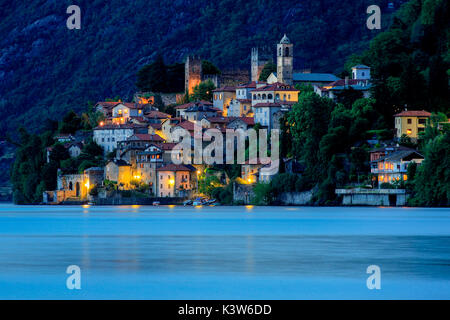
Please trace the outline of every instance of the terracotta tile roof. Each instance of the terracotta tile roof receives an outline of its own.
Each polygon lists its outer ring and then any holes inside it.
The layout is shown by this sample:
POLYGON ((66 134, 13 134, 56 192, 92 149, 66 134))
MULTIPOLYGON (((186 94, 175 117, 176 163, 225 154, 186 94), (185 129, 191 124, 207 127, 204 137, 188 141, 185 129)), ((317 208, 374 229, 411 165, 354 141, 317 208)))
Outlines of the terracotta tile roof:
POLYGON ((184 121, 178 124, 176 125, 180 127, 181 127, 186 130, 190 131, 194 131, 194 123, 189 121, 184 121))
POLYGON ((255 124, 254 119, 253 117, 240 117, 234 120, 240 120, 244 122, 248 125, 253 125, 255 124))
POLYGON ((220 109, 212 107, 213 106, 203 104, 200 102, 196 103, 194 103, 184 111, 187 112, 214 112, 221 111, 220 109))
POLYGON ((169 151, 173 149, 177 144, 178 143, 162 143, 160 144, 155 144, 155 146, 156 146, 164 151, 169 151))
POLYGON ((135 103, 122 102, 121 104, 122 104, 127 107, 131 109, 143 109, 143 105, 142 105, 135 103))
POLYGON ((239 101, 241 103, 251 103, 252 100, 250 99, 237 99, 237 101, 239 101))
POLYGON ((192 168, 190 168, 184 165, 169 164, 169 165, 164 166, 157 169, 155 170, 160 171, 171 171, 173 172, 178 171, 193 171, 192 168))
POLYGON ((236 88, 235 86, 224 86, 219 88, 218 88, 212 91, 213 92, 235 92, 236 88))
POLYGON ((214 104, 211 102, 202 100, 200 101, 187 103, 182 105, 176 106, 175 109, 186 109, 198 103, 208 106, 212 106, 214 104))
POLYGON ((409 111, 404 111, 394 115, 394 117, 430 117, 431 115, 432 114, 424 110, 418 111, 420 110, 411 110, 409 111))
POLYGON ((145 113, 145 117, 150 118, 164 119, 171 118, 171 115, 158 111, 154 111, 156 110, 145 113))
POLYGON ((97 102, 95 106, 99 106, 99 105, 103 107, 104 108, 110 109, 117 105, 118 104, 122 102, 118 101, 114 102, 108 101, 104 101, 100 102, 97 102))
POLYGON ((162 128, 162 124, 160 123, 151 123, 148 125, 156 130, 160 130, 162 128))
POLYGON ((264 107, 281 107, 281 104, 279 103, 259 103, 255 105, 254 104, 253 108, 264 107))
POLYGON ((253 91, 253 92, 268 91, 295 91, 300 92, 296 88, 290 85, 285 84, 278 82, 258 88, 253 91))
POLYGON ((165 140, 157 134, 134 134, 134 135, 128 138, 127 140, 133 140, 133 137, 135 137, 143 141, 150 141, 161 142, 165 140))
POLYGON ((103 130, 122 129, 128 129, 141 128, 145 128, 146 126, 147 125, 143 125, 131 123, 127 123, 123 124, 106 124, 102 126, 98 126, 93 130, 103 130))
POLYGON ((228 117, 207 117, 203 119, 205 119, 212 123, 227 123, 235 119, 236 118, 228 117))
POLYGON ((368 84, 369 80, 354 79, 350 79, 344 80, 346 79, 341 79, 324 85, 324 87, 332 87, 345 86, 347 80, 347 85, 356 85, 360 83, 368 84))
POLYGON ((254 81, 250 83, 237 86, 236 89, 252 88, 256 88, 257 86, 257 84, 266 84, 263 82, 258 82, 254 81))

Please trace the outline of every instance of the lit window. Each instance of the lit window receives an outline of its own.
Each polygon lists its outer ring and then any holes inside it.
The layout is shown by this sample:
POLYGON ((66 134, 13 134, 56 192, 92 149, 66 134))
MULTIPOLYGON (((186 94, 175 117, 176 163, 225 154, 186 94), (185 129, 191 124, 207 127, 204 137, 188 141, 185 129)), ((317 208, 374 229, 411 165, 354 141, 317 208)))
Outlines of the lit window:
POLYGON ((406 174, 404 175, 403 176, 403 180, 406 181, 408 180, 408 178, 406 174))

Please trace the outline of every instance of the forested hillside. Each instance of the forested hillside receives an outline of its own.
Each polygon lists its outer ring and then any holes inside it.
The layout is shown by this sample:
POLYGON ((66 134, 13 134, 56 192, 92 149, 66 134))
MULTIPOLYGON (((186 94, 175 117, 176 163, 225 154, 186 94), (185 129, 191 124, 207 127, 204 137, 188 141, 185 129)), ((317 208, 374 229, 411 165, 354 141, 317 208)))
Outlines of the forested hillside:
MULTIPOLYGON (((152 61, 160 53, 167 63, 181 62, 187 54, 198 54, 223 69, 236 67, 249 68, 250 50, 252 46, 274 46, 285 32, 295 44, 295 68, 311 68, 315 71, 339 72, 349 54, 361 52, 378 32, 366 29, 367 5, 378 4, 383 8, 383 28, 389 23, 388 0, 314 0, 263 0, 176 0, 172 1, 138 0, 134 1, 102 0, 57 1, 53 0, 16 1, 0 0, 0 109, 2 116, 0 123, 0 133, 15 131, 20 124, 34 131, 43 126, 46 118, 60 118, 70 109, 77 111, 84 109, 88 100, 94 101, 119 95, 127 99, 135 89, 136 72, 144 65, 152 61), (67 30, 66 25, 66 8, 74 3, 80 6, 82 18, 81 30, 67 30)), ((398 5, 401 1, 393 1, 398 5)))

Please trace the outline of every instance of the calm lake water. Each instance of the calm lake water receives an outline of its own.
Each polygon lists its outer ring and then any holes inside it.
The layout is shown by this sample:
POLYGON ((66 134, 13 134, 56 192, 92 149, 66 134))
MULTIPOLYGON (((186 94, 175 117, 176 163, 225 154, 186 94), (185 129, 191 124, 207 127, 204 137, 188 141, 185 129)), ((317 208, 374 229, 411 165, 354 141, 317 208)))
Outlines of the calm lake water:
POLYGON ((179 207, 119 206, 113 207, 51 206, 17 206, 10 204, 0 204, 0 299, 7 299, 433 299, 450 299, 450 209, 374 208, 245 207, 179 207), (66 286, 66 270, 69 265, 78 265, 81 269, 81 290, 69 290, 66 286), (369 290, 365 283, 369 275, 365 272, 369 265, 378 265, 381 270, 381 290, 369 290))

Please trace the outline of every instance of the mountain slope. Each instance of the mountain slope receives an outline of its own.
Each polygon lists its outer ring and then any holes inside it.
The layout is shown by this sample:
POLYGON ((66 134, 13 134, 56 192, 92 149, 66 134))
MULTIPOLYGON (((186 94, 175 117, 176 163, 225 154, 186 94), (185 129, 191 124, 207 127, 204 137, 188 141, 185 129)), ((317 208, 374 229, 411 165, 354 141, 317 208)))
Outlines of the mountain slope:
MULTIPOLYGON (((187 54, 199 54, 222 68, 249 68, 250 48, 254 46, 274 46, 283 34, 287 33, 295 45, 295 68, 309 67, 316 71, 338 72, 349 54, 362 51, 368 43, 378 32, 366 29, 366 7, 375 3, 386 9, 388 1, 358 0, 319 0, 314 1, 298 0, 216 0, 175 0, 171 1, 137 0, 131 2, 116 0, 81 0, 75 3, 81 7, 82 17, 81 30, 67 30, 66 25, 66 9, 73 1, 35 0, 29 3, 0 0, 2 16, 0 20, 0 110, 3 115, 0 122, 0 133, 11 132, 19 125, 24 125, 31 130, 39 130, 46 118, 59 118, 70 109, 79 110, 85 108, 87 100, 94 101, 119 95, 127 99, 135 89, 135 75, 138 69, 152 60, 159 51, 167 63, 183 61, 187 54)), ((383 15, 383 24, 387 21, 383 15)))

